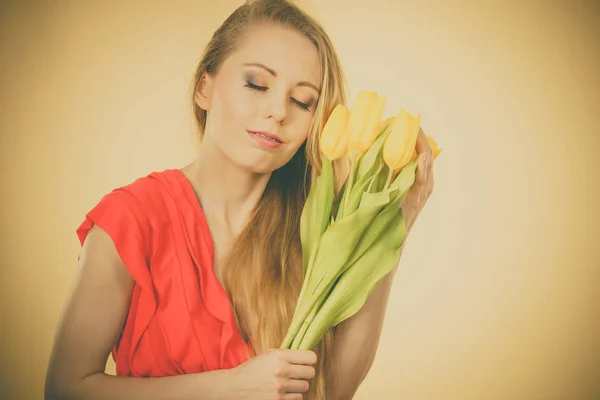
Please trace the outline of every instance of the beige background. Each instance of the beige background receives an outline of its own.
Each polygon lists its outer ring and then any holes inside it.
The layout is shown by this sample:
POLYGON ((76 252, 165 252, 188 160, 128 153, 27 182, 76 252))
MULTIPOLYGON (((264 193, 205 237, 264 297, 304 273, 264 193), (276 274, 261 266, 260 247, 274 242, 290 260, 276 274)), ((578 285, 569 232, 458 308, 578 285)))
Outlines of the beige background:
MULTIPOLYGON (((600 399, 600 242, 600 156, 600 4, 596 1, 509 2, 499 1, 356 1, 351 10, 345 1, 323 0, 304 3, 327 27, 342 58, 352 90, 371 89, 388 94, 388 116, 400 106, 423 116, 422 125, 444 150, 436 165, 436 188, 409 241, 393 288, 378 357, 355 399, 600 399)), ((0 233, 0 396, 4 399, 41 399, 45 370, 57 321, 74 274, 79 247, 75 232, 85 213, 108 191, 152 171, 182 166, 195 155, 187 96, 193 71, 208 36, 241 1, 112 1, 0 2, 0 169, 2 197, 0 233)))

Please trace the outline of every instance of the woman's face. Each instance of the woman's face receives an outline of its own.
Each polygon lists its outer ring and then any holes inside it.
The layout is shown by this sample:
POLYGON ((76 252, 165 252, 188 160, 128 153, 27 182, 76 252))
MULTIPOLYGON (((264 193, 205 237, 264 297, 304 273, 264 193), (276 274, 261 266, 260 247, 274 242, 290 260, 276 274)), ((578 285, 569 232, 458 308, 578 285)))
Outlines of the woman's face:
POLYGON ((269 173, 286 164, 293 156, 308 136, 319 95, 321 80, 320 58, 314 44, 300 33, 280 26, 263 24, 248 29, 236 49, 223 63, 217 74, 207 75, 196 92, 196 103, 203 109, 207 110, 207 120, 203 142, 209 141, 219 149, 235 164, 256 173, 269 173))

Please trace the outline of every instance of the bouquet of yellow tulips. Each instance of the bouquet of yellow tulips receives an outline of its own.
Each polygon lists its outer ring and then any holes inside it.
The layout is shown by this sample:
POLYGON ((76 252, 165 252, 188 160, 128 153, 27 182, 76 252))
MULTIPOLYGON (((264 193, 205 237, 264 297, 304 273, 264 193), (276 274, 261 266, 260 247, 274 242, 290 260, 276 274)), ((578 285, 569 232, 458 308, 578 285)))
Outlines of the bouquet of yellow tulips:
MULTIPOLYGON (((399 252, 407 233, 401 209, 401 201, 414 182, 417 165, 416 141, 420 126, 420 116, 414 116, 402 109, 395 116, 382 121, 387 98, 370 91, 360 91, 351 111, 343 105, 337 105, 328 118, 320 139, 322 170, 312 185, 302 213, 300 230, 303 254, 304 280, 291 325, 281 347, 292 349, 313 349, 321 339, 326 331, 358 312, 378 282, 395 268, 399 258, 399 252), (351 172, 338 195, 334 198, 334 178, 332 162, 347 155, 351 158, 351 172)), ((435 159, 440 152, 434 140, 427 135, 435 159)))

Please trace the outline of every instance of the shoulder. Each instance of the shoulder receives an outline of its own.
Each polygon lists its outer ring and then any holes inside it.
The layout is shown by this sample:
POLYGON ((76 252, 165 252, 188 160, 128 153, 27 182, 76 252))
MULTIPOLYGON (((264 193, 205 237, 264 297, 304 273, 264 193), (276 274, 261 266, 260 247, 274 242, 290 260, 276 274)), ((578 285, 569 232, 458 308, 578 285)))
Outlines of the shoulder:
POLYGON ((170 169, 166 170, 152 172, 144 176, 139 177, 127 184, 117 187, 107 194, 107 196, 118 196, 126 192, 130 197, 137 199, 139 201, 144 203, 153 199, 162 192, 169 190, 169 187, 176 183, 179 175, 179 170, 170 169))
POLYGON ((123 264, 137 283, 146 288, 151 288, 152 284, 147 262, 151 255, 154 247, 156 230, 154 221, 164 213, 158 200, 162 193, 169 187, 169 183, 176 175, 171 169, 159 172, 153 172, 145 176, 137 178, 129 183, 115 188, 101 197, 85 215, 76 232, 82 247, 90 236, 91 242, 105 247, 109 237, 123 264), (93 231, 98 233, 94 240, 93 231), (91 230, 95 227, 100 228, 91 230))
POLYGON ((169 196, 172 186, 177 183, 179 170, 164 170, 150 173, 144 176, 139 177, 129 183, 119 186, 104 194, 97 202, 85 215, 85 220, 78 229, 79 236, 82 241, 92 226, 97 225, 110 232, 126 232, 131 236, 135 236, 143 242, 147 242, 152 230, 153 221, 161 219, 165 209, 164 198, 169 196))
POLYGON ((127 184, 115 188, 104 195, 100 201, 100 204, 105 203, 113 207, 129 209, 128 211, 138 214, 144 214, 143 217, 150 218, 161 212, 164 207, 164 198, 169 196, 173 189, 179 182, 181 175, 180 170, 170 169, 152 172, 144 176, 139 177, 127 184))

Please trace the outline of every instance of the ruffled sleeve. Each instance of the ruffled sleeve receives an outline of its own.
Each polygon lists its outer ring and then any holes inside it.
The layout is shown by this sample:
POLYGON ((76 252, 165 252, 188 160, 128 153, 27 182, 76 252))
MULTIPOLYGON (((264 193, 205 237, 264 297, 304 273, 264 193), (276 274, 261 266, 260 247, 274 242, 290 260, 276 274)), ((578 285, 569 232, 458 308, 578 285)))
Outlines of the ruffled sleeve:
POLYGON ((144 290, 152 290, 152 281, 149 269, 149 260, 151 239, 150 234, 150 223, 138 199, 126 188, 119 188, 104 196, 96 206, 86 214, 85 219, 76 231, 82 246, 89 231, 95 224, 106 232, 111 238, 123 263, 137 284, 144 290))
POLYGON ((251 346, 244 341, 237 327, 230 300, 215 275, 213 242, 207 222, 192 186, 180 170, 168 170, 160 173, 153 173, 105 195, 93 209, 87 213, 77 233, 82 246, 90 229, 96 224, 110 235, 124 264, 136 283, 132 295, 128 314, 120 337, 113 348, 117 376, 154 377, 232 368, 244 362, 251 352, 251 346))
POLYGON ((150 265, 152 242, 152 225, 144 208, 144 203, 148 196, 147 189, 147 184, 144 180, 140 180, 131 185, 116 189, 103 197, 96 206, 87 213, 84 220, 76 232, 82 246, 90 229, 95 225, 103 229, 111 238, 124 265, 129 272, 136 284, 131 301, 129 313, 124 330, 115 344, 112 354, 117 366, 117 375, 130 375, 134 368, 132 362, 138 350, 141 339, 148 327, 156 311, 157 304, 154 291, 154 285, 150 265))

